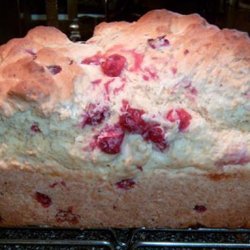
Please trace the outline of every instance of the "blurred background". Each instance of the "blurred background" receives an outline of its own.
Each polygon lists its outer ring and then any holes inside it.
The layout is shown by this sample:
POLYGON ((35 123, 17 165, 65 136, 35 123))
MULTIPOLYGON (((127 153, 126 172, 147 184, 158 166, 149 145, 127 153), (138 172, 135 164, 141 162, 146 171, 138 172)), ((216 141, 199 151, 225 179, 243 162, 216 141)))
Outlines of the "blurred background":
POLYGON ((221 27, 235 28, 250 33, 250 0, 152 0, 62 0, 0 0, 0 44, 4 43, 14 37, 20 37, 25 35, 29 29, 38 25, 45 25, 54 26, 58 28, 68 35, 72 41, 85 40, 92 36, 93 30, 96 25, 103 21, 125 20, 130 21, 136 20, 142 15, 151 9, 164 8, 184 14, 193 13, 198 13, 205 18, 211 23, 215 24, 221 27))

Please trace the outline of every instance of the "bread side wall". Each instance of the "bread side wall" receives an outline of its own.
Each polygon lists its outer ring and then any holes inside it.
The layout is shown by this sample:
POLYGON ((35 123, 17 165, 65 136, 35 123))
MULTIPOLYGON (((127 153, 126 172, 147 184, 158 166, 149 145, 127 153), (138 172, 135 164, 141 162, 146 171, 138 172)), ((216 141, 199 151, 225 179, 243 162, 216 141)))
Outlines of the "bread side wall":
POLYGON ((83 228, 98 227, 187 227, 197 225, 212 227, 250 227, 250 198, 249 194, 250 186, 250 171, 245 171, 243 175, 235 173, 230 175, 198 175, 194 173, 187 174, 164 170, 158 170, 143 173, 134 183, 119 185, 108 180, 104 181, 100 175, 89 174, 78 171, 67 171, 55 172, 48 175, 28 170, 21 171, 12 166, 1 170, 0 182, 1 190, 1 201, 0 206, 1 226, 24 226, 33 225, 59 227, 79 227, 83 228))

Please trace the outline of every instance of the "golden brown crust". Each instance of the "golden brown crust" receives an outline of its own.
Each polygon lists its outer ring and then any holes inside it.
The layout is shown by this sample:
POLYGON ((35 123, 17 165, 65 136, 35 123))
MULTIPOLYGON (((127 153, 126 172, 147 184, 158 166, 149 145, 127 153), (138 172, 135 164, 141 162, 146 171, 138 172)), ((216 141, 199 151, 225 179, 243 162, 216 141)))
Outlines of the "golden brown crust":
POLYGON ((79 75, 83 74, 82 68, 74 62, 74 60, 68 52, 68 46, 74 46, 63 33, 56 29, 51 27, 38 27, 28 32, 25 38, 11 40, 6 44, 0 47, 0 79, 1 83, 0 102, 0 108, 2 105, 2 112, 8 114, 8 111, 4 110, 5 105, 4 102, 9 103, 13 106, 13 110, 24 101, 34 107, 34 103, 39 110, 44 102, 50 102, 49 110, 53 110, 55 104, 61 100, 67 100, 71 97, 73 88, 73 80, 79 75), (61 72, 59 75, 57 71, 61 72), (18 104, 19 99, 21 103, 18 104))
POLYGON ((26 38, 32 41, 33 42, 43 46, 44 47, 57 47, 64 46, 71 43, 67 36, 59 30, 54 27, 51 27, 39 26, 31 30, 27 33, 26 38))
MULTIPOLYGON (((0 100, 0 107, 2 107, 2 112, 6 113, 4 102, 9 103, 9 100, 15 106, 14 102, 8 99, 13 96, 23 97, 27 102, 29 99, 34 107, 34 101, 38 102, 37 108, 41 109, 44 101, 50 101, 49 108, 51 111, 57 103, 62 100, 67 100, 72 97, 73 85, 73 81, 76 76, 83 75, 83 71, 79 65, 73 64, 69 66, 78 50, 78 58, 82 57, 80 51, 84 51, 84 47, 78 49, 77 45, 70 42, 65 34, 52 27, 37 27, 27 33, 24 38, 11 40, 6 44, 0 47, 0 82, 2 82, 0 100), (64 68, 61 75, 48 75, 48 71, 44 69, 50 65, 58 65, 64 68), (24 69, 29 60, 31 65, 37 65, 37 67, 41 67, 41 71, 24 69), (33 92, 41 92, 41 95, 31 94, 29 85, 34 83, 33 92), (13 77, 5 71, 9 71, 18 76, 13 83, 13 77), (29 75, 30 80, 27 80, 27 72, 29 75), (41 80, 45 80, 45 85, 41 80)), ((203 71, 210 63, 214 64, 214 58, 220 51, 220 56, 218 64, 222 63, 226 64, 227 56, 233 53, 236 60, 233 66, 231 62, 229 69, 235 72, 248 70, 250 50, 250 41, 246 34, 230 30, 220 30, 216 27, 208 24, 205 20, 198 15, 182 15, 164 10, 156 10, 149 12, 134 23, 121 22, 107 23, 103 23, 97 26, 94 33, 94 37, 87 42, 90 45, 94 43, 103 49, 114 51, 114 47, 127 41, 127 49, 140 46, 141 42, 149 37, 158 37, 162 35, 166 35, 173 38, 174 46, 183 46, 183 51, 187 48, 193 53, 203 53, 204 55, 201 59, 199 55, 193 55, 191 63, 182 62, 183 54, 177 55, 176 59, 179 65, 178 71, 193 72, 199 64, 203 67, 198 71, 203 71), (137 39, 134 39, 134 34, 137 34, 137 39)), ((230 81, 226 83, 238 86, 241 81, 230 81)))
POLYGON ((162 10, 156 10, 150 11, 141 17, 137 22, 131 23, 124 22, 102 23, 98 25, 95 29, 94 33, 94 37, 97 36, 101 36, 109 34, 114 34, 118 32, 123 32, 129 30, 134 33, 131 35, 138 34, 163 35, 172 33, 176 33, 184 31, 187 27, 191 27, 194 25, 201 25, 203 26, 207 24, 207 22, 197 14, 189 15, 184 15, 178 14, 164 9, 162 10))
POLYGON ((44 67, 35 62, 25 58, 20 60, 13 64, 9 64, 2 72, 2 76, 7 78, 13 80, 17 79, 16 84, 10 88, 7 94, 11 96, 17 97, 25 100, 26 101, 42 101, 46 98, 53 94, 53 90, 55 84, 52 78, 45 70, 44 67))

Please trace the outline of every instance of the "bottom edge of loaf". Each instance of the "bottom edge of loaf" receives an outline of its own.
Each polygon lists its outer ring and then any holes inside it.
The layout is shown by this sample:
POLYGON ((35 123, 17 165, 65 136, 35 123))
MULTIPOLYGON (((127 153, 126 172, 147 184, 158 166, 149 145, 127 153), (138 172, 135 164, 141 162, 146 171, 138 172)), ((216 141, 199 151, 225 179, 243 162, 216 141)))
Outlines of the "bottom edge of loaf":
POLYGON ((250 185, 249 175, 232 175, 225 178, 212 178, 205 175, 189 173, 175 174, 164 171, 156 171, 137 179, 134 184, 122 189, 111 183, 100 178, 93 181, 84 179, 78 171, 69 175, 63 171, 54 175, 48 175, 36 172, 17 170, 2 169, 0 179, 0 227, 19 227, 30 226, 72 228, 136 228, 140 227, 155 228, 182 228, 197 227, 250 228, 250 199, 249 195, 250 185))

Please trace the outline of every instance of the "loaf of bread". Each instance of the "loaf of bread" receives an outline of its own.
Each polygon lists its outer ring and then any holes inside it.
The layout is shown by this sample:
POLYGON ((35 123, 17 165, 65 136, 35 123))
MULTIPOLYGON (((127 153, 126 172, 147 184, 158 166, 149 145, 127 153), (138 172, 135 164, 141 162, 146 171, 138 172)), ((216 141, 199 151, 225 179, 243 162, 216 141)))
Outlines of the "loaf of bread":
POLYGON ((200 225, 208 227, 250 227, 250 40, 246 33, 227 29, 222 30, 208 23, 198 15, 182 15, 165 10, 153 10, 134 23, 123 22, 103 23, 96 27, 93 37, 84 43, 73 43, 62 33, 53 27, 38 27, 30 31, 24 38, 12 40, 0 47, 0 226, 44 226, 89 228, 108 227, 175 227, 180 228, 200 225))

